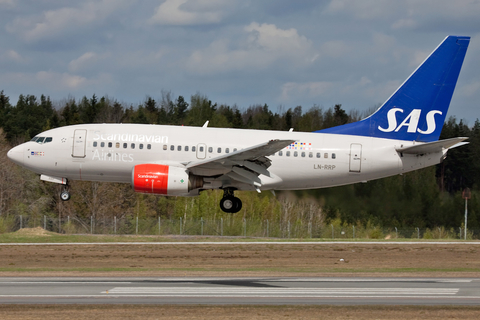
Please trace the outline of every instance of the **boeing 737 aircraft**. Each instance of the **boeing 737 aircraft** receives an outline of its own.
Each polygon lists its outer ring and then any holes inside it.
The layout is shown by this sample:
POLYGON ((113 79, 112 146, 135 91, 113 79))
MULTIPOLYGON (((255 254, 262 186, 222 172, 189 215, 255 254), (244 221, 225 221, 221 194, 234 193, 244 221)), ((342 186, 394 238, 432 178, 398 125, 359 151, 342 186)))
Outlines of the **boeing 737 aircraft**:
POLYGON ((68 126, 45 131, 27 142, 15 147, 8 152, 8 157, 14 162, 40 175, 41 180, 65 185, 60 196, 64 200, 69 200, 69 180, 76 180, 130 183, 135 191, 170 196, 194 196, 207 189, 221 189, 225 192, 220 204, 222 211, 234 213, 241 209, 242 201, 233 195, 236 190, 292 190, 330 187, 368 181, 411 171, 440 163, 446 156, 448 150, 466 143, 462 137, 438 141, 470 39, 469 37, 448 36, 375 113, 361 121, 310 133, 236 129, 199 127, 127 124, 87 124, 68 126))

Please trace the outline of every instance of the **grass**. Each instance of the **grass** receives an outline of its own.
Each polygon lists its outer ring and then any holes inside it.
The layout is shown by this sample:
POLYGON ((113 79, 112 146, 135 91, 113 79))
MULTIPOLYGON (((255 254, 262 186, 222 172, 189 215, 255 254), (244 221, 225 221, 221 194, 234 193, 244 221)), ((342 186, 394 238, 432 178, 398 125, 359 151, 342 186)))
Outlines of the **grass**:
POLYGON ((382 239, 330 239, 326 238, 316 239, 296 239, 274 238, 231 237, 209 236, 167 236, 145 235, 94 235, 84 234, 66 235, 50 232, 41 235, 25 234, 20 234, 16 232, 0 234, 0 243, 92 243, 141 242, 150 243, 159 242, 198 242, 202 241, 215 242, 263 242, 267 243, 272 242, 328 242, 332 241, 341 243, 344 242, 377 242, 381 241, 386 243, 393 242, 436 242, 449 242, 454 241, 460 243, 465 242, 462 240, 440 239, 390 239, 386 240, 382 239))
POLYGON ((260 267, 248 267, 244 268, 232 267, 213 268, 190 267, 169 268, 161 267, 152 268, 138 267, 133 265, 129 267, 95 267, 67 268, 23 267, 0 267, 0 272, 79 272, 83 273, 104 272, 165 272, 169 271, 188 272, 219 273, 226 272, 237 273, 254 272, 269 273, 307 273, 311 274, 320 273, 336 273, 340 274, 347 273, 403 273, 463 273, 467 272, 474 273, 480 273, 480 268, 350 268, 313 268, 309 267, 303 268, 274 267, 270 268, 260 267))

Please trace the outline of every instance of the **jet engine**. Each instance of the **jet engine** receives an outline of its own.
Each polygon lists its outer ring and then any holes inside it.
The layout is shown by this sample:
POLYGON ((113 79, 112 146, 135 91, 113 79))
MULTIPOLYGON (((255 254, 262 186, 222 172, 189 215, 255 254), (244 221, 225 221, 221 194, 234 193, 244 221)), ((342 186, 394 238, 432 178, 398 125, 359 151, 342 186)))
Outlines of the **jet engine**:
POLYGON ((186 196, 191 190, 203 187, 203 178, 192 174, 187 170, 183 168, 172 166, 157 164, 141 164, 135 166, 132 171, 132 185, 135 192, 159 194, 170 196, 186 196))

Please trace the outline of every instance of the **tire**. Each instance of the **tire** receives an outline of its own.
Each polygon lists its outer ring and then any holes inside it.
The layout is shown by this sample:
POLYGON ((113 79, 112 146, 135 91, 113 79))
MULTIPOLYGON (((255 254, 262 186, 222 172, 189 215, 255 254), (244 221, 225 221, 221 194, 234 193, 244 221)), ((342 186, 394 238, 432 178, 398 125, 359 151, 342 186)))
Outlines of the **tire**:
POLYGON ((228 197, 223 197, 220 201, 220 207, 222 211, 229 213, 233 213, 236 208, 237 205, 236 204, 235 197, 227 196, 228 197))
POLYGON ((62 191, 60 195, 61 200, 64 201, 68 201, 70 198, 70 193, 67 191, 62 191))
POLYGON ((242 202, 239 198, 235 197, 233 198, 234 200, 234 204, 235 202, 234 208, 231 212, 231 213, 235 213, 239 212, 242 208, 242 202))

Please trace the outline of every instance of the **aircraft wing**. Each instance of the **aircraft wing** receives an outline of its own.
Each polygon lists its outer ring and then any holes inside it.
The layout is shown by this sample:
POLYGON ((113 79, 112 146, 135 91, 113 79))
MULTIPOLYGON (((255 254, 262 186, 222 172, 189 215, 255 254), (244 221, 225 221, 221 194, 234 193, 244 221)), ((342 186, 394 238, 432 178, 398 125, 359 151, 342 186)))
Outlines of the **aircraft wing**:
POLYGON ((211 177, 217 176, 216 180, 224 185, 230 181, 240 182, 258 187, 261 186, 261 180, 257 177, 261 174, 271 177, 268 167, 271 165, 271 160, 267 157, 295 142, 295 140, 271 140, 248 148, 239 150, 210 159, 195 161, 184 164, 189 171, 197 175, 211 177))
POLYGON ((401 153, 408 154, 421 154, 441 152, 444 149, 451 149, 463 145, 468 144, 468 142, 462 142, 468 139, 467 137, 459 137, 427 143, 411 146, 399 148, 396 148, 396 151, 401 153))

